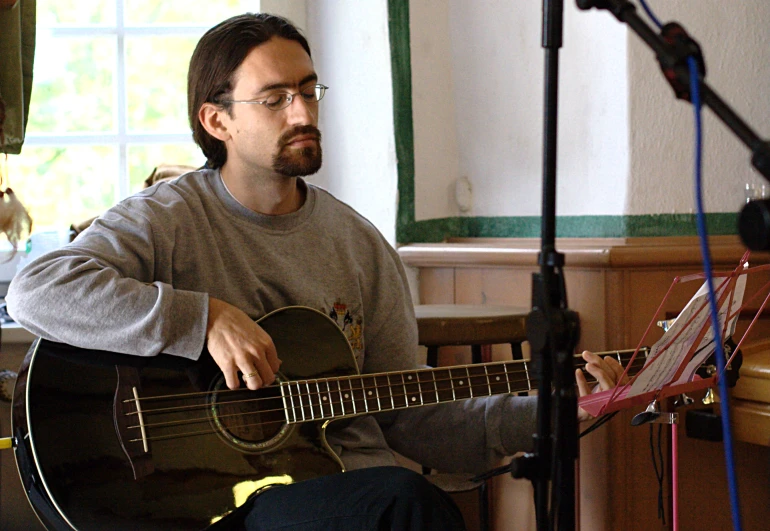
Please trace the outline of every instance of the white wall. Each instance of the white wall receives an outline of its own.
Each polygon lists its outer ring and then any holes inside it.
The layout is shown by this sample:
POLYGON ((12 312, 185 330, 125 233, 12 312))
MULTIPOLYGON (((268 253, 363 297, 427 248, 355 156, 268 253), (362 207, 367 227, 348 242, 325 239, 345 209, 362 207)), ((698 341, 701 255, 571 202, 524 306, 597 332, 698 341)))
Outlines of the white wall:
MULTIPOLYGON (((469 216, 523 216, 540 214, 544 52, 541 46, 541 2, 437 0, 411 0, 410 5, 414 122, 416 161, 416 214, 417 220, 459 215, 453 196, 455 179, 467 177, 473 184, 474 204, 469 216)), ((628 125, 625 29, 612 20, 578 13, 572 2, 567 2, 561 64, 558 214, 616 214, 623 210, 628 164, 628 125)))
MULTIPOLYGON (((453 194, 455 180, 464 175, 473 182, 474 204, 469 216, 524 216, 540 214, 544 51, 541 47, 541 2, 498 0, 414 0, 410 1, 416 161, 415 203, 417 220, 459 215, 453 194)), ((569 0, 565 2, 564 45, 561 56, 557 215, 612 215, 692 212, 692 111, 690 106, 675 99, 651 52, 627 28, 605 11, 582 12, 569 0)), ((717 0, 651 1, 662 20, 678 20, 700 41, 706 57, 709 83, 753 125, 761 137, 770 137, 770 100, 765 92, 770 75, 770 2, 763 0, 721 1, 717 0)), ((740 206, 745 182, 760 180, 750 165, 749 152, 706 111, 706 208, 713 212, 736 212, 740 206)))
POLYGON ((397 169, 396 164, 387 0, 361 0, 353 2, 344 0, 260 0, 260 10, 285 16, 301 29, 309 41, 319 81, 330 87, 321 105, 320 129, 323 135, 324 162, 320 172, 308 180, 325 188, 369 219, 391 243, 395 243, 395 224, 397 201, 397 169))
POLYGON ((320 81, 330 87, 321 105, 321 128, 324 140, 324 164, 319 174, 312 181, 330 190, 334 195, 352 206, 373 223, 391 243, 395 243, 395 224, 397 201, 397 174, 393 117, 392 87, 387 0, 365 0, 353 2, 342 0, 315 0, 308 3, 307 31, 320 81))
MULTIPOLYGON (((634 35, 629 35, 629 69, 631 132, 631 171, 628 184, 630 201, 625 210, 631 214, 690 212, 694 205, 692 178, 693 143, 692 106, 674 98, 672 90, 662 76, 651 52, 634 35)), ((767 93, 770 80, 770 3, 766 0, 746 0, 726 2, 719 0, 670 0, 653 2, 657 16, 664 22, 679 21, 700 44, 705 57, 708 84, 747 121, 759 136, 766 139, 770 137, 770 98, 767 93)), ((707 109, 704 113, 704 159, 705 207, 708 211, 729 212, 738 211, 744 199, 745 182, 761 182, 760 175, 750 166, 750 152, 707 109)))

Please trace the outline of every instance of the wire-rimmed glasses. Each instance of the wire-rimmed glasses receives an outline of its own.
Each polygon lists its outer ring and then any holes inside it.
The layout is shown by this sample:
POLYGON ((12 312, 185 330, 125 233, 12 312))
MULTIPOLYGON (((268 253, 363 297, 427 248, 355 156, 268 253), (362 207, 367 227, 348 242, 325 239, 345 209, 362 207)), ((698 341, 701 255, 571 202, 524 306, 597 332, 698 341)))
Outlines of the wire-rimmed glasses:
POLYGON ((282 92, 276 92, 271 94, 266 98, 262 100, 223 100, 219 103, 227 104, 231 103, 254 104, 263 105, 268 109, 272 111, 278 111, 286 108, 290 106, 296 96, 300 96, 306 103, 316 103, 322 99, 328 87, 321 84, 317 84, 306 88, 296 93, 282 92))

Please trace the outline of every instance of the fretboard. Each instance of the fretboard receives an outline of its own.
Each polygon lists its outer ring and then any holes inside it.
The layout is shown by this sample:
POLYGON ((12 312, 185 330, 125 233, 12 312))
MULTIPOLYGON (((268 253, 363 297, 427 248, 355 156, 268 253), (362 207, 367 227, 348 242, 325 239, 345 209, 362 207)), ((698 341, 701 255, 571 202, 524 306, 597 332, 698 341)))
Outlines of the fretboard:
MULTIPOLYGON (((500 394, 530 391, 537 387, 537 381, 530 372, 531 365, 528 361, 517 360, 458 366, 421 369, 406 371, 282 382, 280 385, 287 422, 292 423, 340 418, 442 403, 500 394)), ((621 362, 623 356, 618 352, 621 362)))

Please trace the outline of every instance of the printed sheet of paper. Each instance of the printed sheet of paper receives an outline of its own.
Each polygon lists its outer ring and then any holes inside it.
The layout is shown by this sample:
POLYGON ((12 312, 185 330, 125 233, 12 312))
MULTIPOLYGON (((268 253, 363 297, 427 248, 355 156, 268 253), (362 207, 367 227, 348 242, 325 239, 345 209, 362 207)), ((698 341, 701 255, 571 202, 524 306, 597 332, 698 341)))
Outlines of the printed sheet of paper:
MULTIPOLYGON (((708 288, 705 282, 687 304, 671 326, 651 349, 644 371, 639 374, 631 386, 628 397, 659 389, 666 384, 687 382, 695 371, 715 350, 713 327, 710 324, 710 311, 708 305, 698 313, 704 303, 708 303, 708 288), (707 323, 708 328, 687 368, 676 382, 671 381, 700 332, 707 323), (684 329, 683 333, 675 340, 673 339, 684 329)), ((726 297, 719 310, 719 319, 720 329, 724 329, 725 320, 728 314, 735 314, 742 304, 746 281, 746 273, 737 277, 733 294, 726 297)), ((729 282, 719 288, 725 277, 715 277, 714 282, 717 301, 724 290, 730 287, 729 282)), ((727 337, 733 334, 737 319, 737 314, 731 318, 726 330, 727 337)))

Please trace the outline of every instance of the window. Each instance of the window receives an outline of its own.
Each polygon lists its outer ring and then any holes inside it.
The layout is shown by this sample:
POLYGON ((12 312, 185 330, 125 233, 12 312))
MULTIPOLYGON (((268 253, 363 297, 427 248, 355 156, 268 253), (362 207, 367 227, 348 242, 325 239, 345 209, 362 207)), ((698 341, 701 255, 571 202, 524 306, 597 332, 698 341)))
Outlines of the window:
POLYGON ((33 219, 33 231, 60 230, 101 213, 121 199, 137 191, 155 166, 162 163, 201 165, 205 160, 191 138, 186 111, 186 75, 190 56, 200 36, 211 26, 232 15, 260 9, 258 0, 66 0, 38 0, 36 48, 33 89, 26 138, 21 155, 8 158, 8 182, 28 209, 33 219))

